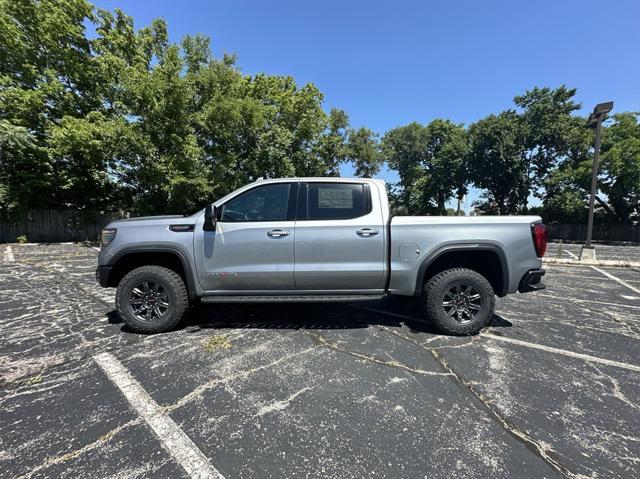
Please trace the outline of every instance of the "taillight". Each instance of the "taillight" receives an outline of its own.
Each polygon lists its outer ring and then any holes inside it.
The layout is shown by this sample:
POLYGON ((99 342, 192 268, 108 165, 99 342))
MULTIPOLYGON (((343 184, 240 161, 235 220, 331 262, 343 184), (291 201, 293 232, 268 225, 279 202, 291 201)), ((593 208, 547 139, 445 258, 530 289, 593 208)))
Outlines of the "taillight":
POLYGON ((543 257, 546 251, 547 245, 547 233, 546 226, 541 223, 537 223, 532 225, 532 235, 535 249, 538 257, 543 257))

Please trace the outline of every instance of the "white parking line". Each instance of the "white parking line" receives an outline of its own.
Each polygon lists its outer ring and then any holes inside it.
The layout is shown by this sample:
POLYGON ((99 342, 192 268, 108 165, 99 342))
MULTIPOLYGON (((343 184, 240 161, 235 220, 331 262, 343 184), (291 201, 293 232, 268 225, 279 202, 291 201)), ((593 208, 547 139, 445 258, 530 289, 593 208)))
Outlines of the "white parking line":
POLYGON ((598 272, 619 283, 637 293, 640 294, 640 289, 636 288, 619 278, 609 273, 594 266, 591 266, 591 268, 598 272))
POLYGON ((12 250, 11 246, 7 246, 5 252, 3 256, 3 261, 8 262, 15 262, 15 259, 12 250))
MULTIPOLYGON (((626 369, 634 371, 640 372, 640 366, 607 359, 567 350, 552 347, 530 342, 497 335, 487 332, 481 332, 479 336, 490 338, 496 340, 553 353, 597 363, 626 369)), ((352 307, 377 313, 415 321, 418 319, 409 316, 376 309, 353 305, 348 305, 352 307)))
POLYGON ((158 404, 154 401, 139 383, 134 379, 126 368, 112 355, 108 353, 102 353, 92 357, 112 382, 117 386, 134 409, 149 425, 157 435, 164 446, 175 460, 181 465, 191 478, 209 478, 224 479, 223 475, 211 465, 202 452, 169 416, 165 414, 158 404))
POLYGON ((99 252, 101 251, 100 248, 92 246, 91 248, 99 252))
POLYGON ((530 348, 558 354, 583 360, 630 370, 640 372, 640 366, 621 362, 598 357, 543 345, 529 342, 507 337, 495 335, 487 332, 481 332, 480 335, 494 340, 506 342, 530 348))
MULTIPOLYGON (((616 281, 626 287, 639 294, 640 294, 640 289, 636 288, 617 277, 594 266, 589 266, 594 270, 616 281)), ((580 257, 571 252, 567 250, 562 250, 564 251, 572 256, 577 259, 580 257)))
MULTIPOLYGON (((553 300, 565 301, 569 301, 577 303, 591 303, 600 305, 615 306, 615 307, 639 309, 640 305, 634 305, 622 303, 600 301, 598 300, 592 300, 573 298, 562 296, 553 295, 546 292, 539 292, 538 295, 545 298, 553 300)), ((626 299, 638 299, 637 297, 622 295, 620 296, 626 299)))
POLYGON ((580 258, 579 257, 573 253, 567 250, 562 250, 567 253, 576 259, 580 258))

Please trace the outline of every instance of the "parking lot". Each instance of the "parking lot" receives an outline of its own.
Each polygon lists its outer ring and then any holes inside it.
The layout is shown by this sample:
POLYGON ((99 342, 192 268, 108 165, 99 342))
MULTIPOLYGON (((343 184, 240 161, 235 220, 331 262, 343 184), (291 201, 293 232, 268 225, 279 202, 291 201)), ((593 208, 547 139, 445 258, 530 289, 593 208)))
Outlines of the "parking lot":
MULTIPOLYGON (((420 318, 414 303, 397 299, 351 304, 219 305, 195 307, 179 331, 149 336, 127 333, 114 310, 113 291, 100 288, 95 282, 96 249, 76 244, 0 246, 0 477, 342 477, 640 477, 640 271, 636 269, 561 265, 547 265, 546 291, 498 299, 493 325, 474 338, 436 335, 420 318)), ((607 255, 640 256, 640 247, 611 247, 607 255)), ((565 249, 577 255, 572 244, 565 249)))
MULTIPOLYGON (((619 261, 623 262, 640 263, 640 246, 609 245, 597 244, 594 243, 598 260, 611 261, 619 261)), ((578 259, 580 254, 581 244, 567 243, 554 242, 548 244, 546 258, 556 258, 573 260, 578 259)))

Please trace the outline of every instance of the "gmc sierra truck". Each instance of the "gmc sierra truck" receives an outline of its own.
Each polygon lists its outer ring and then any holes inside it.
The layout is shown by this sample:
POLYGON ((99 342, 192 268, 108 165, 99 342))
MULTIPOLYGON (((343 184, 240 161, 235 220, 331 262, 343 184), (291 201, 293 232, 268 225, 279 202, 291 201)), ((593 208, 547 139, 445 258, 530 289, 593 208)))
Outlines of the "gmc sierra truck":
POLYGON ((391 216, 384 181, 370 179, 323 178, 282 178, 256 181, 233 192, 191 216, 164 216, 124 219, 110 223, 102 232, 96 277, 102 287, 117 287, 116 302, 118 312, 131 330, 139 332, 160 332, 175 328, 192 302, 301 302, 374 300, 387 295, 418 296, 426 318, 443 333, 463 335, 476 334, 491 321, 497 296, 543 290, 541 265, 547 242, 545 227, 538 216, 427 216, 421 217, 391 216))

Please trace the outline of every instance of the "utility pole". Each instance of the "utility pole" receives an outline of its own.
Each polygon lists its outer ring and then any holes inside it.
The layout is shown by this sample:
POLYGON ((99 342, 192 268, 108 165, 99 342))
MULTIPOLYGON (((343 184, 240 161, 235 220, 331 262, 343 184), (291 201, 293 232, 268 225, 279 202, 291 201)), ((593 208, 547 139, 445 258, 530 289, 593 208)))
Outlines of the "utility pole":
POLYGON ((595 106, 593 113, 589 117, 587 121, 587 126, 592 128, 595 124, 596 133, 595 135, 594 156, 592 170, 592 176, 587 229, 587 235, 585 244, 581 249, 580 256, 580 260, 595 260, 596 256, 595 249, 592 245, 593 222, 595 202, 595 197, 597 189, 597 179, 598 175, 601 141, 601 135, 602 123, 608 112, 612 110, 613 106, 613 102, 601 103, 595 106))

